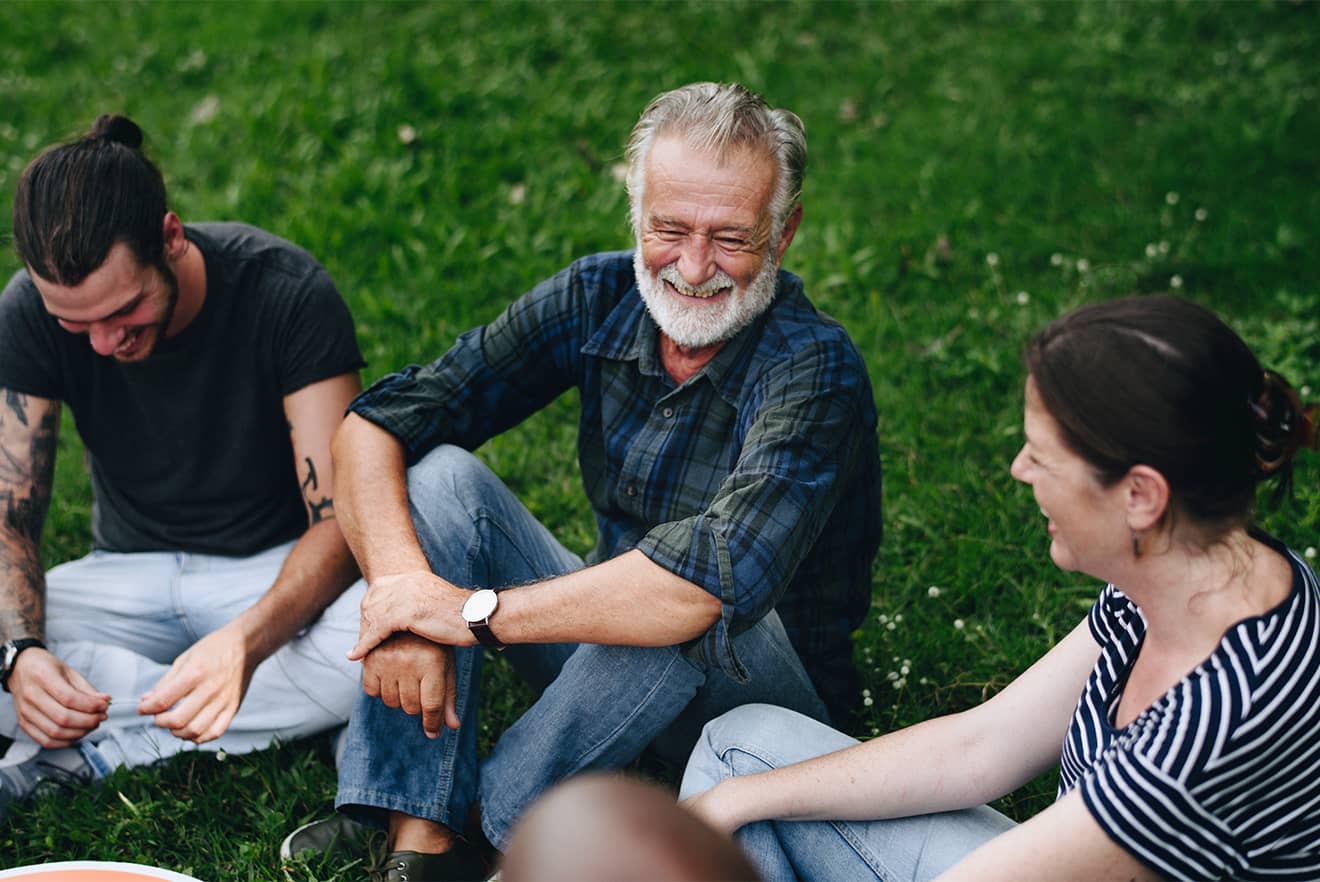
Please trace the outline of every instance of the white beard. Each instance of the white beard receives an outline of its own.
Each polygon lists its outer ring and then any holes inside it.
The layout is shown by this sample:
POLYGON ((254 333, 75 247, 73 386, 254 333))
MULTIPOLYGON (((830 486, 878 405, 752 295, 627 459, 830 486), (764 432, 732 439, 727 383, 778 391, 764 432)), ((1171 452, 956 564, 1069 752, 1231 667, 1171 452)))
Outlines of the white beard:
POLYGON ((760 269, 745 289, 738 289, 734 279, 719 269, 711 279, 695 287, 688 285, 677 271, 676 262, 664 266, 653 275, 646 266, 639 242, 634 259, 635 275, 640 294, 650 314, 663 333, 680 346, 686 348, 702 348, 729 340, 770 306, 776 290, 778 266, 768 251, 760 269), (711 304, 669 293, 664 282, 672 283, 680 292, 701 293, 727 288, 733 289, 720 304, 711 304))

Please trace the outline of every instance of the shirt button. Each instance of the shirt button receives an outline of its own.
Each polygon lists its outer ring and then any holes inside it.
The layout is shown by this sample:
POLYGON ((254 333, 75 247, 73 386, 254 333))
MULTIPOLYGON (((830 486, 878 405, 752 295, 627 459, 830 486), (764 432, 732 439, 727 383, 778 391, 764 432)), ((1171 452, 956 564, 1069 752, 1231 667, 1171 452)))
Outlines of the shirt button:
POLYGON ((672 418, 674 414, 673 408, 669 407, 665 407, 662 411, 662 415, 666 418, 672 418))
POLYGON ((637 492, 636 487, 632 485, 627 485, 625 493, 630 497, 635 497, 637 492))

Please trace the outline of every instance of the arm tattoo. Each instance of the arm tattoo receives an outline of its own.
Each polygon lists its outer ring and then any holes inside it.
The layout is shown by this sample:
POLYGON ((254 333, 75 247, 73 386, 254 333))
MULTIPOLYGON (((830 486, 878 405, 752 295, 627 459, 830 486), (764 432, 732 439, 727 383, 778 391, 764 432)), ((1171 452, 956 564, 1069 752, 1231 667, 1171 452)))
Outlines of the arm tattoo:
POLYGON ((26 426, 28 423, 26 413, 26 408, 27 404, 25 396, 12 390, 5 390, 6 394, 6 407, 15 413, 20 424, 26 426))
POLYGON ((31 410, 28 396, 5 389, 4 406, 0 410, 0 543, 0 635, 42 634, 44 618, 44 572, 41 566, 39 540, 51 497, 59 417, 59 407, 31 410), (31 424, 29 414, 38 419, 35 426, 31 424))
POLYGON ((309 457, 304 457, 307 469, 307 475, 300 486, 308 509, 310 526, 334 517, 332 496, 322 494, 320 500, 313 500, 311 492, 319 489, 317 474, 313 460, 309 457))

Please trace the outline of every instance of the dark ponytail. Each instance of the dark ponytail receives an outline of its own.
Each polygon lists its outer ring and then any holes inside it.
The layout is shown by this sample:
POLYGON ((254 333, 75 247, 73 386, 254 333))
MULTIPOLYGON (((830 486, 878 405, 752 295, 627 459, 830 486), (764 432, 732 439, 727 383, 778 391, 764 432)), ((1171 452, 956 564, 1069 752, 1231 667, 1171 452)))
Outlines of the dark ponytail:
POLYGON ((127 116, 99 115, 90 133, 75 141, 47 149, 29 164, 19 180, 13 211, 13 238, 21 260, 38 276, 61 285, 76 286, 104 262, 111 248, 120 241, 128 246, 142 265, 163 266, 163 222, 166 211, 166 191, 161 173, 142 151, 143 131, 127 116))
POLYGON ((144 137, 140 128, 131 120, 126 117, 115 114, 103 114, 97 117, 91 132, 91 137, 111 141, 127 147, 132 150, 140 150, 144 137))
POLYGON ((1317 409, 1315 405, 1306 406, 1295 389, 1278 373, 1267 369, 1263 374, 1261 392, 1249 405, 1256 442, 1255 453, 1255 469, 1258 480, 1276 478, 1278 482, 1275 495, 1276 502, 1291 491, 1293 475, 1293 461, 1296 454, 1302 447, 1317 448, 1317 409))

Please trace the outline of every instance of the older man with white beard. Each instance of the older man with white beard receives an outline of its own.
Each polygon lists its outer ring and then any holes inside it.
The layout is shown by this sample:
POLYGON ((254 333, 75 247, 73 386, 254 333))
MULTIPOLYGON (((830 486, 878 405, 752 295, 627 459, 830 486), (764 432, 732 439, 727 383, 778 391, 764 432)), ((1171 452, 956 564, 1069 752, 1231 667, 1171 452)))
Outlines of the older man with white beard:
POLYGON ((652 743, 680 758, 706 721, 737 705, 756 701, 785 705, 822 719, 857 701, 849 638, 869 607, 872 562, 880 537, 880 475, 874 404, 864 361, 840 325, 813 309, 798 278, 779 267, 799 225, 807 143, 800 119, 738 86, 702 83, 663 93, 645 110, 630 136, 628 186, 637 250, 584 257, 511 304, 495 322, 464 334, 438 361, 384 378, 358 398, 335 440, 336 504, 342 529, 369 583, 358 646, 364 684, 340 763, 339 816, 298 829, 283 843, 285 856, 355 840, 363 831, 348 818, 389 829, 388 879, 474 878, 485 872, 481 835, 499 849, 527 804, 552 784, 580 770, 624 767, 652 743), (578 447, 583 484, 598 521, 599 541, 585 560, 563 547, 470 451, 572 388, 578 388, 582 407, 578 447), (502 651, 540 695, 478 764, 476 726, 482 648, 502 651))

